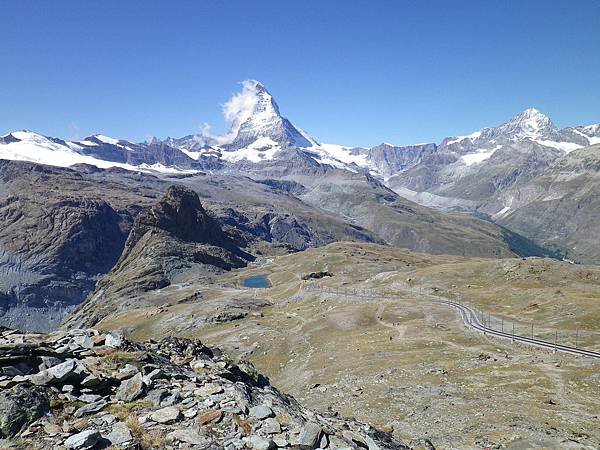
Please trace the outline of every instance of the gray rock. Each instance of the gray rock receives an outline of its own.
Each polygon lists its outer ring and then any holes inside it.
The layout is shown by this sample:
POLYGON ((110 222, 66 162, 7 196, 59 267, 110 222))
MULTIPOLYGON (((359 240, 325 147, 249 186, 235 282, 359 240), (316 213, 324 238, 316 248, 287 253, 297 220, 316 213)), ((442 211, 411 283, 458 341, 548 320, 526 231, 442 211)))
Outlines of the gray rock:
POLYGON ((122 422, 117 422, 112 428, 111 432, 106 434, 107 435, 102 436, 109 441, 113 446, 122 445, 132 441, 133 438, 129 429, 126 424, 122 422))
POLYGON ((252 435, 248 440, 248 444, 252 449, 257 450, 270 450, 276 448, 276 445, 273 440, 256 435, 252 435))
POLYGON ((293 444, 302 449, 313 449, 317 448, 323 431, 321 426, 317 424, 309 422, 305 425, 297 439, 297 441, 293 444))
POLYGON ((105 345, 111 347, 115 348, 119 348, 123 343, 123 336, 119 334, 112 332, 114 333, 110 333, 106 334, 105 339, 105 345))
POLYGON ((89 336, 85 335, 80 335, 82 336, 76 336, 73 338, 73 342, 74 342, 79 346, 83 348, 89 349, 93 348, 94 344, 92 340, 89 336))
POLYGON ((87 430, 71 436, 64 442, 64 446, 69 449, 76 449, 80 450, 92 448, 101 439, 100 433, 96 430, 87 430))
POLYGON ((263 419, 264 419, 275 416, 271 408, 267 406, 263 405, 262 405, 251 407, 249 413, 250 417, 262 420, 263 419))
POLYGON ((24 374, 20 369, 14 366, 5 366, 7 367, 2 367, 2 374, 10 377, 19 376, 23 376, 24 374))
POLYGON ((8 389, 0 391, 0 437, 12 437, 37 419, 41 417, 49 411, 50 407, 47 393, 45 389, 34 386, 33 387, 20 384, 8 389))
POLYGON ((57 365, 63 362, 63 359, 58 358, 50 356, 42 356, 41 358, 42 362, 39 366, 39 371, 44 370, 57 365))
POLYGON ((69 359, 61 363, 51 367, 31 376, 30 379, 33 384, 40 385, 46 385, 54 382, 57 383, 62 383, 75 374, 76 363, 76 359, 69 359))
POLYGON ((78 400, 82 401, 86 403, 93 403, 98 401, 103 398, 102 397, 102 396, 94 394, 83 394, 78 397, 78 400))
POLYGON ((154 380, 162 378, 165 378, 165 374, 161 371, 163 370, 157 368, 153 370, 149 373, 143 377, 144 383, 149 386, 151 385, 154 380))
POLYGON ((86 415, 95 413, 103 409, 107 404, 107 400, 100 400, 96 402, 90 403, 81 407, 74 412, 74 417, 78 418, 82 417, 86 415))
POLYGON ((287 447, 289 444, 288 440, 285 437, 281 436, 277 436, 273 438, 273 440, 277 446, 278 447, 287 447))
POLYGON ((205 397, 208 396, 221 393, 223 392, 223 388, 219 384, 213 383, 206 383, 206 384, 202 386, 195 391, 196 395, 205 397))
POLYGON ((121 382, 116 394, 116 399, 126 402, 130 402, 136 399, 142 395, 144 387, 143 382, 143 376, 139 372, 132 377, 121 382))
POLYGON ((168 396, 168 391, 165 389, 154 389, 150 391, 149 391, 146 396, 146 400, 150 402, 153 406, 157 407, 161 406, 161 402, 168 396))
POLYGON ((180 402, 181 400, 181 396, 178 391, 174 391, 174 392, 167 396, 161 401, 160 406, 164 407, 173 405, 180 402))
POLYGON ((113 377, 118 380, 121 381, 132 377, 139 372, 138 368, 136 366, 129 364, 127 364, 115 374, 113 374, 113 377))
POLYGON ((163 408, 153 412, 149 418, 155 422, 166 424, 167 423, 171 423, 175 422, 180 419, 181 415, 180 409, 172 405, 167 407, 163 408))
POLYGON ((109 425, 113 424, 116 420, 116 416, 113 414, 108 413, 108 414, 103 415, 97 419, 103 424, 109 425))
POLYGON ((263 423, 261 428, 265 433, 270 434, 276 434, 281 432, 281 427, 278 421, 274 418, 267 418, 263 423))
MULTIPOLYGON (((48 385, 54 381, 53 375, 48 372, 48 369, 46 369, 30 376, 26 376, 22 381, 28 380, 33 384, 37 386, 44 386, 48 385)), ((21 381, 20 379, 17 381, 21 381)))
POLYGON ((197 432, 192 429, 179 429, 171 432, 166 435, 166 440, 172 442, 177 441, 189 444, 196 446, 200 446, 200 448, 207 448, 212 444, 211 440, 206 437, 202 436, 197 432))
POLYGON ((90 388, 95 387, 101 384, 102 380, 101 378, 95 375, 91 374, 82 380, 80 384, 83 387, 90 388))
POLYGON ((327 434, 325 433, 323 433, 321 439, 320 438, 319 448, 320 448, 324 449, 328 447, 329 443, 327 434))

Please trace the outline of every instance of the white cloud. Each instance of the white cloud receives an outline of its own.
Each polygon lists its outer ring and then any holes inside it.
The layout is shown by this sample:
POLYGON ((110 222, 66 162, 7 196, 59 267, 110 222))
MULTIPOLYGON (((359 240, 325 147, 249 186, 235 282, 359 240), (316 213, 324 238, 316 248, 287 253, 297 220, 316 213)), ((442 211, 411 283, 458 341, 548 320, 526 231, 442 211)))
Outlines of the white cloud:
POLYGON ((257 86, 260 84, 255 80, 246 80, 242 82, 242 91, 233 94, 231 98, 224 104, 222 108, 224 117, 230 125, 230 129, 228 133, 224 135, 213 135, 210 131, 210 125, 205 123, 201 126, 202 134, 208 140, 214 141, 217 145, 221 145, 231 143, 235 138, 241 125, 250 117, 257 102, 257 86))

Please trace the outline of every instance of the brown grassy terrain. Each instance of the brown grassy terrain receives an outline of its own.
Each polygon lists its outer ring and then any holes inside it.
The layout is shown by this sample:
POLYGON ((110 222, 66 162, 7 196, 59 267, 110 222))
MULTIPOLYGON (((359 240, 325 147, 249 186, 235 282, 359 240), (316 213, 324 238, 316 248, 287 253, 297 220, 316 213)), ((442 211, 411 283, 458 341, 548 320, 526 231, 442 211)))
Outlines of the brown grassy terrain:
POLYGON ((455 312, 434 302, 428 292, 435 290, 489 312, 498 320, 515 321, 525 334, 534 320, 536 336, 554 336, 557 329, 565 342, 579 328, 580 344, 598 349, 600 326, 600 269, 535 258, 496 260, 427 255, 369 244, 340 243, 268 260, 225 276, 219 285, 198 287, 191 282, 162 290, 155 307, 136 310, 102 321, 104 328, 126 328, 133 337, 142 338, 170 334, 196 336, 226 349, 234 358, 247 358, 279 388, 297 397, 304 404, 319 409, 329 408, 394 431, 394 435, 407 440, 415 436, 429 436, 439 448, 481 448, 500 444, 512 449, 539 448, 597 448, 600 443, 598 424, 600 405, 600 362, 523 347, 481 336, 466 329, 455 312), (352 289, 385 291, 395 297, 367 298, 309 290, 312 285, 343 291, 352 289), (272 285, 270 289, 248 289, 241 287, 244 278, 258 274, 267 274, 272 285), (243 319, 221 322, 205 319, 235 307, 247 312, 243 319), (301 275, 322 270, 333 272, 334 277, 302 282, 301 275), (194 290, 200 290, 203 296, 194 302, 176 303, 194 290), (255 305, 269 304, 257 310, 255 305))

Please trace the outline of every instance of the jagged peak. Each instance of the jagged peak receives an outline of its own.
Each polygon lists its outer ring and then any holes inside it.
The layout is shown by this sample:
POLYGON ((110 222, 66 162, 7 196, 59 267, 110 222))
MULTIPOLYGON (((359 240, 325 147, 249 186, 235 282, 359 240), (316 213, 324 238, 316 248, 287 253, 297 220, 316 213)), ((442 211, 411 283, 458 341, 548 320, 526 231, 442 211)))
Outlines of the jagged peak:
POLYGON ((207 242, 223 240, 223 233, 219 226, 205 211, 196 192, 183 186, 177 185, 172 185, 167 190, 163 197, 156 202, 151 208, 139 214, 134 225, 134 231, 140 236, 150 227, 161 229, 187 241, 207 242))
POLYGON ((516 126, 525 132, 534 134, 541 131, 549 129, 556 130, 557 128, 550 118, 545 114, 535 108, 530 107, 524 110, 520 113, 516 115, 508 122, 504 125, 516 126))

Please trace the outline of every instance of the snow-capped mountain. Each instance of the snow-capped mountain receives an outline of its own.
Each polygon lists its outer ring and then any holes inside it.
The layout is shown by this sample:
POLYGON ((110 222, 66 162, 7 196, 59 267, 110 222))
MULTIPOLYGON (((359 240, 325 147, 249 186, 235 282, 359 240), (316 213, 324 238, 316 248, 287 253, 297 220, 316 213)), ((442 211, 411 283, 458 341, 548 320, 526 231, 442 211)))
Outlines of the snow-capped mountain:
MULTIPOLYGON (((508 121, 496 127, 487 127, 465 136, 457 136, 444 139, 433 154, 425 157, 412 167, 391 177, 387 182, 390 187, 400 194, 420 203, 443 208, 477 209, 481 203, 512 187, 525 183, 544 172, 560 158, 575 150, 588 146, 596 142, 600 127, 596 125, 583 127, 559 129, 548 116, 532 107, 518 114, 508 121)), ((497 202, 485 211, 495 217, 500 217, 510 212, 512 207, 510 199, 503 203, 497 202)))
POLYGON ((281 115, 277 104, 266 88, 259 81, 250 81, 245 87, 250 96, 247 116, 239 125, 234 121, 232 132, 236 132, 235 137, 232 142, 225 145, 225 149, 236 150, 251 147, 257 148, 261 146, 270 147, 274 146, 287 147, 310 147, 318 144, 314 139, 292 125, 290 121, 281 115))
POLYGON ((104 135, 99 134, 91 136, 79 141, 67 141, 60 139, 48 137, 29 131, 16 131, 0 137, 0 159, 27 161, 56 166, 67 167, 79 164, 87 164, 102 168, 118 167, 126 170, 169 173, 201 169, 200 164, 177 149, 159 142, 147 144, 138 144, 123 140, 114 139, 104 135))
POLYGON ((554 148, 566 153, 585 146, 590 145, 594 142, 594 130, 587 128, 588 135, 574 128, 559 129, 548 116, 534 108, 528 108, 508 121, 496 127, 484 128, 466 136, 457 136, 444 139, 439 146, 462 156, 462 162, 468 165, 479 163, 491 157, 495 151, 507 145, 521 142, 530 141, 545 147, 554 148))
POLYGON ((201 133, 180 138, 167 138, 164 142, 182 150, 191 157, 195 159, 208 155, 217 156, 225 161, 233 162, 245 159, 252 162, 257 162, 273 159, 276 153, 287 148, 304 148, 318 146, 316 140, 303 131, 293 125, 287 118, 283 117, 275 100, 263 84, 255 80, 248 80, 243 83, 243 92, 234 95, 224 106, 224 115, 231 123, 230 131, 225 135, 219 136, 213 136, 206 133, 201 133))

